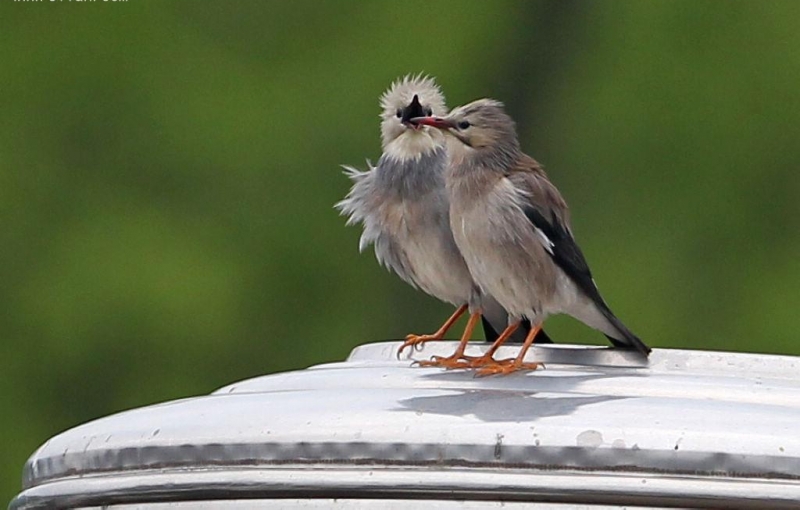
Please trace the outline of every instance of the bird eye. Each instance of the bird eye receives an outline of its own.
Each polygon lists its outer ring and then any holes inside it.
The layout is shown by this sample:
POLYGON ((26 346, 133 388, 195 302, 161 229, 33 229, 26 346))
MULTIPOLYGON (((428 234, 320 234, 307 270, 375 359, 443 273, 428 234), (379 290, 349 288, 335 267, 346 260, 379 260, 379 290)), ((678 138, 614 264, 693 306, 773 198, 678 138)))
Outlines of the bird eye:
POLYGON ((398 118, 402 118, 402 109, 398 108, 396 111, 396 117, 398 118))
POLYGON ((467 121, 460 121, 457 125, 458 128, 462 130, 470 127, 470 123, 467 121))
POLYGON ((425 115, 428 116, 432 116, 432 109, 430 107, 426 107, 424 111, 425 115))

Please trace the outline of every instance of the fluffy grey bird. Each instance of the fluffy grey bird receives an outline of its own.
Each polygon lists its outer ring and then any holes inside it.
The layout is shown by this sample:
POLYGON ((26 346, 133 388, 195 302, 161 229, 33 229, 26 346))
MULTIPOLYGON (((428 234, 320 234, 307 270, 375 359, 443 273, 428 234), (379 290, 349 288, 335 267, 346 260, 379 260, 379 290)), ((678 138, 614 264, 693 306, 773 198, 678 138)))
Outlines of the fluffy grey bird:
MULTIPOLYGON (((359 245, 360 252, 373 243, 378 261, 412 286, 457 307, 456 311, 435 333, 427 335, 408 335, 400 351, 407 347, 442 338, 455 321, 467 310, 469 298, 480 294, 455 243, 450 229, 448 200, 444 177, 447 159, 444 135, 437 129, 410 123, 411 118, 446 114, 444 97, 432 78, 420 76, 408 76, 393 83, 381 98, 381 127, 383 152, 376 166, 364 172, 348 166, 343 167, 355 183, 345 199, 336 204, 341 213, 348 216, 347 224, 363 223, 363 231, 359 245)), ((494 339, 506 327, 508 315, 492 298, 485 298, 484 325, 488 339, 494 339)), ((462 338, 461 354, 481 314, 472 313, 462 338)), ((536 341, 549 342, 549 338, 542 332, 536 341)), ((524 334, 513 340, 522 342, 524 334)))
POLYGON ((509 313, 509 325, 483 359, 473 363, 481 374, 507 373, 524 368, 536 368, 537 364, 522 361, 537 331, 550 314, 565 313, 604 333, 615 346, 634 349, 646 357, 651 350, 615 316, 600 295, 585 259, 573 236, 567 204, 537 161, 521 152, 514 121, 505 112, 502 103, 489 99, 481 99, 455 109, 445 117, 430 116, 412 119, 412 123, 435 127, 450 135, 448 167, 446 173, 446 185, 450 200, 450 222, 455 241, 474 279, 484 293, 492 295, 509 313), (513 360, 496 361, 492 358, 495 351, 519 325, 523 319, 529 319, 533 325, 518 356, 513 360))

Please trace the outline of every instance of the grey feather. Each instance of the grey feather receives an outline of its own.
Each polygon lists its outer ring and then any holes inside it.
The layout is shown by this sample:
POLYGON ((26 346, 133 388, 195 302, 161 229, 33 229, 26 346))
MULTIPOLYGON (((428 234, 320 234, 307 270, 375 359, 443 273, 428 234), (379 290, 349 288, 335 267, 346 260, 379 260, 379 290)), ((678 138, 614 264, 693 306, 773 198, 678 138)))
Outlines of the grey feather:
POLYGON ((348 224, 362 223, 363 230, 359 245, 361 251, 373 244, 376 257, 380 264, 394 272, 408 283, 439 299, 459 306, 467 302, 475 291, 472 279, 449 230, 449 202, 446 195, 443 174, 446 162, 446 149, 442 145, 416 159, 398 160, 384 153, 376 166, 365 173, 345 166, 346 173, 355 183, 345 199, 336 204, 341 213, 348 216, 348 224))

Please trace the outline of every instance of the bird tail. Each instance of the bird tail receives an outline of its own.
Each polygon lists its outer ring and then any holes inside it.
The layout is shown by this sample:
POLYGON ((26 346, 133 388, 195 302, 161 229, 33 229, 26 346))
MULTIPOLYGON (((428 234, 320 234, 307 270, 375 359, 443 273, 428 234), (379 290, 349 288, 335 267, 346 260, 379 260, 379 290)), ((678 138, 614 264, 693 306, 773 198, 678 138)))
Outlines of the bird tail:
POLYGON ((607 306, 601 306, 600 309, 603 315, 611 324, 615 330, 619 332, 617 338, 607 334, 606 335, 609 340, 615 347, 629 349, 634 349, 646 357, 651 353, 651 348, 649 347, 623 324, 611 311, 607 306))

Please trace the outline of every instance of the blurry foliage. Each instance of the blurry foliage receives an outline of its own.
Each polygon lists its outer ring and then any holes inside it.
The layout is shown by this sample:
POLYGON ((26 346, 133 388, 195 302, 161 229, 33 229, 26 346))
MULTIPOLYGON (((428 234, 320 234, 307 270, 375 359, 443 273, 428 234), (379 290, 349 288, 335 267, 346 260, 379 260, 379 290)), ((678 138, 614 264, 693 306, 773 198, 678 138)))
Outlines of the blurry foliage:
MULTIPOLYGON (((20 467, 36 446, 58 431, 115 411, 209 391, 238 379, 343 358, 357 344, 435 329, 451 308, 416 292, 379 267, 370 254, 357 254, 358 228, 347 228, 331 207, 349 188, 337 165, 379 156, 378 97, 395 77, 423 70, 437 77, 452 106, 486 95, 503 99, 518 122, 525 149, 543 163, 572 206, 576 232, 607 300, 630 327, 653 346, 799 354, 800 344, 794 327, 800 303, 800 196, 798 134, 800 123, 800 3, 673 1, 579 2, 260 2, 13 3, 0 4, 0 60, 4 77, 0 97, 0 327, 3 458, 0 501, 18 492, 20 467)), ((569 319, 556 317, 547 325, 558 341, 605 343, 602 336, 569 319)))

